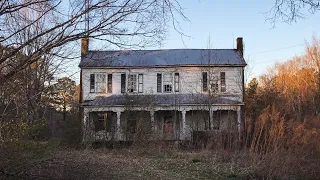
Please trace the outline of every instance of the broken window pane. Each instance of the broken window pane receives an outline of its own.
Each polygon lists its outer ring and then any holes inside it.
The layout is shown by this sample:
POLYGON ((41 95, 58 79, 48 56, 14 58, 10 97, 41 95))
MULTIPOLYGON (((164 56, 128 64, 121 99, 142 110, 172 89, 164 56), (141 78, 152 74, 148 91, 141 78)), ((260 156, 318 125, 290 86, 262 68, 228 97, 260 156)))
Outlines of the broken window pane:
POLYGON ((137 75, 135 74, 130 74, 128 77, 128 92, 136 92, 137 90, 137 75))

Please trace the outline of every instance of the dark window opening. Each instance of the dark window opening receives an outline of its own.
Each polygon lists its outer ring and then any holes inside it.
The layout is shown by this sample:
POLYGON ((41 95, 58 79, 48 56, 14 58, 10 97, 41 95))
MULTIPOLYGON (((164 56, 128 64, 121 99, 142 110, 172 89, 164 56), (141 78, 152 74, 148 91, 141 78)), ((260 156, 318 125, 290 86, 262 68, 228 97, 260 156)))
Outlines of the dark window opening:
POLYGON ((136 92, 137 90, 137 75, 135 74, 130 74, 128 77, 128 92, 133 93, 131 92, 136 92))
POLYGON ((95 132, 102 131, 112 132, 111 131, 111 124, 112 122, 111 117, 111 113, 95 113, 91 114, 93 115, 93 120, 95 128, 95 132))
POLYGON ((165 85, 164 86, 164 92, 168 93, 171 92, 172 92, 172 85, 167 85, 169 84, 165 85))
POLYGON ((126 91, 126 74, 121 74, 121 93, 125 93, 126 91))
POLYGON ((225 72, 220 72, 220 78, 221 92, 226 92, 226 76, 225 72))
POLYGON ((95 75, 94 74, 90 74, 90 92, 95 92, 95 75))
POLYGON ((133 134, 137 133, 136 132, 137 122, 135 119, 128 119, 127 124, 127 132, 133 134))
POLYGON ((208 79, 207 72, 203 72, 202 75, 203 91, 206 92, 208 91, 208 79))
POLYGON ((112 93, 112 74, 108 74, 108 82, 106 83, 108 83, 107 87, 108 89, 108 93, 112 93))
POLYGON ((162 74, 158 73, 157 76, 157 92, 162 92, 162 74))

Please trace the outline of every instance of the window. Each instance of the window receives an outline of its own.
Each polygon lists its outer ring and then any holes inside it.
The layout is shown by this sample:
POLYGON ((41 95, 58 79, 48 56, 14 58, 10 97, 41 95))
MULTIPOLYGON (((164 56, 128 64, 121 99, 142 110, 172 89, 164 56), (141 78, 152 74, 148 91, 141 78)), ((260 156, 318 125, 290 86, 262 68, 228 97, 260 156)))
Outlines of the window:
POLYGON ((172 85, 164 85, 164 92, 172 92, 172 85))
POLYGON ((138 91, 139 93, 143 93, 143 74, 139 74, 138 77, 138 91))
POLYGON ((168 93, 172 92, 172 73, 168 73, 164 74, 163 80, 164 88, 164 92, 168 93))
POLYGON ((226 77, 225 72, 220 72, 220 78, 221 92, 226 92, 226 77))
POLYGON ((207 72, 203 72, 202 75, 202 87, 204 92, 207 92, 208 90, 208 79, 207 72))
POLYGON ((90 74, 90 91, 91 93, 95 92, 95 75, 94 74, 90 74))
POLYGON ((211 90, 213 93, 217 93, 219 90, 219 88, 218 81, 215 77, 211 82, 210 86, 211 84, 211 90))
POLYGON ((174 80, 175 92, 179 92, 179 73, 175 73, 174 80))
POLYGON ((126 74, 121 74, 121 93, 125 93, 126 91, 125 92, 126 88, 126 74))
POLYGON ((96 74, 96 92, 101 93, 106 92, 106 75, 104 74, 96 74))
POLYGON ((157 76, 157 92, 162 92, 162 74, 158 73, 157 76))
POLYGON ((108 82, 107 83, 108 93, 112 93, 112 74, 108 74, 108 82))
POLYGON ((128 77, 128 92, 136 92, 137 90, 137 75, 135 74, 130 74, 128 77))

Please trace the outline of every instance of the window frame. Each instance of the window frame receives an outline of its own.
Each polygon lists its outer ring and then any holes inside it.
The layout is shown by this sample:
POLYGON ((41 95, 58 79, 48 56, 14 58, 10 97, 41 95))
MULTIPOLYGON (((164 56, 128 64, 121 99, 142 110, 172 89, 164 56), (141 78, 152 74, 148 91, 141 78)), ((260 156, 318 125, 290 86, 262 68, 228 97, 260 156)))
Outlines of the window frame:
POLYGON ((138 81, 138 75, 133 73, 132 74, 128 74, 127 83, 127 92, 130 93, 137 93, 138 89, 137 85, 138 81), (135 78, 135 82, 133 83, 131 83, 132 79, 130 78, 135 77, 134 80, 135 78), (130 90, 132 89, 133 91, 130 90), (132 87, 133 85, 133 89, 132 87), (132 84, 129 84, 130 83, 132 84))
POLYGON ((208 92, 208 72, 204 71, 206 72, 202 72, 202 91, 204 92, 208 92))
POLYGON ((174 76, 173 78, 173 74, 172 72, 169 72, 162 74, 162 80, 163 92, 166 93, 172 93, 174 91, 173 87, 174 85, 173 80, 174 76), (167 76, 171 79, 169 81, 165 81, 165 76, 167 76))
POLYGON ((172 85, 173 84, 166 84, 162 85, 164 86, 164 93, 172 93, 172 88, 173 90, 172 85), (170 91, 167 90, 169 87, 170 91))
POLYGON ((162 83, 163 78, 162 77, 162 73, 157 73, 157 82, 156 80, 157 86, 157 93, 162 93, 162 87, 163 81, 162 83))
POLYGON ((125 93, 126 93, 126 82, 127 76, 126 78, 126 73, 121 73, 120 77, 121 75, 120 82, 120 89, 122 94, 125 93))
POLYGON ((89 87, 90 90, 88 91, 91 93, 95 93, 95 74, 93 73, 94 74, 90 74, 89 81, 90 86, 89 87))
POLYGON ((107 93, 107 81, 106 83, 107 78, 106 73, 97 73, 93 74, 95 75, 95 91, 96 93, 100 93, 104 94, 102 93, 107 93), (104 76, 104 81, 100 82, 96 81, 98 80, 97 76, 99 75, 100 77, 100 75, 104 76), (98 89, 100 85, 97 84, 102 84, 104 87, 104 89, 100 91, 98 89))
POLYGON ((108 74, 107 77, 107 93, 112 93, 112 88, 113 88, 112 86, 113 82, 112 84, 113 79, 113 75, 112 74, 108 74))
POLYGON ((224 72, 220 72, 220 91, 222 92, 226 92, 226 72, 222 71, 224 72), (224 75, 224 79, 223 77, 224 75))

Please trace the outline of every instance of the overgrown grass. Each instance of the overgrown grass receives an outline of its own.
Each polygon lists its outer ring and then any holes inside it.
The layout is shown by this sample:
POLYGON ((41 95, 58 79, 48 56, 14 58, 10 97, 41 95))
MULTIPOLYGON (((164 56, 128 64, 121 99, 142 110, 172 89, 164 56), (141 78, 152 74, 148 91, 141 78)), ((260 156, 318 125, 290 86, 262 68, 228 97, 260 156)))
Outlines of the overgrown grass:
POLYGON ((253 153, 246 149, 232 151, 228 150, 183 150, 169 146, 151 144, 143 147, 133 146, 124 148, 112 149, 101 148, 95 149, 88 148, 80 149, 62 147, 59 141, 39 142, 29 141, 25 141, 11 146, 7 146, 7 154, 1 154, 0 175, 0 179, 129 179, 131 180, 138 179, 230 179, 234 180, 241 179, 316 179, 320 174, 318 165, 319 159, 312 159, 304 154, 286 154, 286 152, 275 154, 261 154, 253 153))

